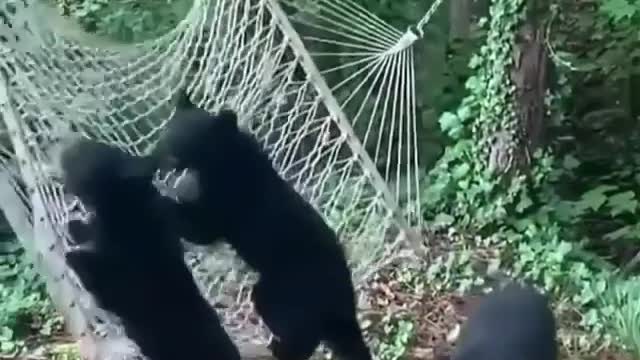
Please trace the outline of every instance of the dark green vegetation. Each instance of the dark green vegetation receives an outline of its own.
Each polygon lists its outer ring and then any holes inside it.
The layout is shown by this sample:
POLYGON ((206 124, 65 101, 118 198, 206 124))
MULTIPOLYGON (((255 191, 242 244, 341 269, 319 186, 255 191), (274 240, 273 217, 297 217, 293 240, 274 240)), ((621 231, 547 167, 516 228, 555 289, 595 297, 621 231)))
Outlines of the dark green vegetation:
POLYGON ((2 245, 14 243, 14 241, 8 242, 0 241, 0 270, 0 315, 0 354, 11 354, 19 352, 26 342, 37 342, 37 338, 49 337, 58 333, 61 328, 61 319, 56 315, 46 292, 45 286, 25 257, 22 250, 8 248, 2 245))
POLYGON ((88 0, 84 1, 66 0, 54 0, 63 15, 70 16, 77 20, 81 26, 90 32, 109 37, 115 40, 127 43, 143 41, 153 39, 164 34, 176 26, 184 17, 191 7, 193 0, 166 0, 132 1, 88 0))
MULTIPOLYGON (((467 291, 483 283, 485 270, 499 268, 531 279, 554 295, 561 326, 571 331, 572 346, 564 352, 579 357, 603 344, 613 348, 625 347, 640 357, 640 283, 636 281, 640 260, 640 127, 640 48, 637 41, 640 24, 640 0, 535 1, 513 0, 476 1, 452 0, 444 4, 426 30, 425 39, 417 45, 420 130, 420 150, 423 161, 423 212, 435 252, 426 269, 397 269, 383 281, 408 298, 456 290, 467 291), (512 167, 505 168, 501 154, 512 153, 512 167), (537 50, 548 63, 526 57, 537 50)), ((127 43, 151 39, 167 31, 179 21, 190 5, 188 1, 154 1, 58 0, 65 13, 77 19, 86 29, 127 43)), ((6 351, 24 337, 25 319, 41 313, 47 304, 37 280, 20 275, 2 276, 1 298, 6 290, 15 301, 3 301, 0 310, 0 339, 6 351)), ((385 315, 371 327, 384 360, 405 357, 409 348, 424 344, 424 313, 418 308, 413 312, 385 315)), ((358 0, 362 5, 401 29, 416 22, 429 6, 420 0, 358 0)), ((3 262, 14 272, 25 267, 15 251, 4 251, 3 262)))

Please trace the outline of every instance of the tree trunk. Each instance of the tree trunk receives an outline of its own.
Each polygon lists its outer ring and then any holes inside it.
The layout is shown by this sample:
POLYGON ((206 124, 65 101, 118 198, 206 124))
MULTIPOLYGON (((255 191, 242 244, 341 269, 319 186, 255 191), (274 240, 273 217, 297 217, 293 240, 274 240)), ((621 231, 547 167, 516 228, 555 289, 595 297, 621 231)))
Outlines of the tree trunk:
POLYGON ((511 77, 516 89, 515 94, 518 129, 519 149, 515 149, 516 163, 522 165, 529 164, 531 154, 539 147, 544 144, 546 112, 545 103, 546 92, 549 86, 550 63, 545 39, 545 21, 541 20, 540 6, 536 7, 530 4, 529 15, 519 30, 516 37, 517 41, 514 56, 514 66, 511 70, 511 77))
POLYGON ((471 29, 471 0, 452 0, 449 9, 449 23, 450 21, 449 38, 450 41, 457 40, 467 40, 469 37, 471 29))

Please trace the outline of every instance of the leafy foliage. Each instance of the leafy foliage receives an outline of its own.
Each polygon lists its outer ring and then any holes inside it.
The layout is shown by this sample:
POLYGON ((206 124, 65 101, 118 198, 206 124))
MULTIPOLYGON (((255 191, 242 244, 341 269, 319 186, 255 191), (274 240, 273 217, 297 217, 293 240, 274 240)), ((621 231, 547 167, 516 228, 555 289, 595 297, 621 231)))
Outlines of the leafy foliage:
MULTIPOLYGON (((600 335, 615 313, 614 333, 637 352, 637 327, 634 322, 640 311, 632 296, 618 296, 612 302, 609 287, 618 288, 612 276, 620 265, 630 262, 622 271, 632 271, 638 250, 638 168, 637 127, 633 121, 640 113, 631 97, 640 90, 636 77, 640 59, 637 54, 638 1, 603 0, 595 9, 592 2, 582 3, 555 1, 547 15, 558 23, 552 43, 571 52, 557 51, 555 61, 562 66, 557 72, 557 86, 549 101, 552 112, 549 133, 556 136, 545 151, 534 154, 534 165, 528 177, 516 176, 506 181, 488 176, 485 165, 488 154, 482 147, 490 133, 511 128, 517 122, 510 107, 510 78, 501 69, 508 68, 514 22, 523 17, 522 9, 509 2, 493 1, 487 41, 469 65, 476 72, 466 83, 469 94, 455 111, 444 113, 439 121, 442 131, 455 141, 430 174, 423 198, 428 200, 425 216, 438 226, 452 226, 483 235, 470 246, 498 248, 498 256, 490 266, 504 266, 537 281, 556 294, 569 298, 582 314, 582 325, 600 335), (611 97, 603 97, 603 91, 612 93, 611 97)), ((450 282, 453 267, 459 268, 453 284, 465 288, 478 278, 469 270, 473 263, 458 256, 449 256, 433 263, 430 270, 432 278, 443 277, 450 282)))
POLYGON ((113 1, 105 0, 54 0, 64 13, 74 18, 88 31, 127 43, 143 41, 156 38, 170 31, 183 19, 190 9, 193 2, 186 0, 113 1))
POLYGON ((603 2, 601 6, 601 10, 616 23, 626 20, 633 20, 640 12, 640 4, 634 1, 624 0, 608 0, 603 2))
POLYGON ((638 278, 634 278, 622 282, 613 287, 603 298, 604 316, 613 334, 634 354, 636 359, 640 354, 640 283, 638 278))
MULTIPOLYGON (((568 298, 583 312, 582 325, 599 335, 603 329, 602 305, 598 300, 605 294, 613 265, 589 251, 591 244, 582 224, 596 217, 614 219, 619 227, 608 230, 608 239, 635 234, 636 224, 620 223, 622 219, 632 220, 638 206, 635 191, 614 179, 591 178, 592 186, 575 185, 586 177, 580 175, 583 164, 575 152, 562 149, 557 141, 548 148, 533 154, 533 165, 528 175, 518 173, 508 178, 495 176, 488 168, 489 146, 492 135, 502 132, 511 133, 517 128, 511 80, 508 70, 512 64, 514 31, 525 16, 524 2, 495 0, 490 7, 491 20, 483 20, 487 33, 486 42, 468 64, 475 71, 466 84, 469 95, 463 99, 456 110, 443 113, 439 121, 441 130, 454 141, 429 175, 422 198, 427 200, 424 216, 440 226, 454 226, 464 231, 482 235, 468 246, 494 249, 498 253, 490 266, 503 268, 538 282, 551 292, 568 298)), ((562 132, 576 125, 567 121, 573 85, 562 71, 558 71, 558 87, 548 101, 551 107, 552 133, 562 132)), ((449 263, 445 259, 430 266, 433 278, 451 273, 447 266, 435 266, 449 263)), ((466 274, 453 283, 467 289, 475 280, 474 271, 462 270, 466 274)), ((468 269, 475 264, 456 257, 459 266, 468 269)))
POLYGON ((411 321, 405 320, 396 320, 392 321, 387 319, 388 323, 384 326, 385 336, 385 341, 381 342, 377 352, 380 358, 384 360, 398 360, 406 357, 406 352, 409 344, 414 334, 414 325, 411 321))
POLYGON ((54 330, 59 330, 61 323, 61 319, 55 315, 44 285, 33 268, 27 262, 23 254, 17 254, 7 254, 0 257, 0 296, 3 300, 0 304, 0 353, 5 354, 17 352, 24 346, 26 338, 34 336, 50 336, 54 330))

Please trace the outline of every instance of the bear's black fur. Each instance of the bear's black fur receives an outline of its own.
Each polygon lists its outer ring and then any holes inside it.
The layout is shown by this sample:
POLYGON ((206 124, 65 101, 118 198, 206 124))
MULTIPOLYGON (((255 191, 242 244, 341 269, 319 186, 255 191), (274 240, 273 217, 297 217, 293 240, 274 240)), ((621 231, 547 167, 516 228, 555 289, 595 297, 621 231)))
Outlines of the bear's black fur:
POLYGON ((538 292, 532 287, 511 282, 502 289, 498 289, 486 296, 472 313, 464 327, 452 360, 557 360, 556 330, 554 316, 550 308, 546 297, 538 292))
POLYGON ((228 109, 214 115, 192 104, 184 93, 174 114, 154 153, 165 169, 188 169, 196 173, 199 180, 200 199, 196 201, 182 203, 182 232, 186 240, 199 244, 211 244, 222 236, 251 267, 261 274, 251 296, 257 311, 277 338, 270 346, 278 360, 304 360, 311 356, 321 341, 325 341, 341 358, 352 360, 371 360, 370 352, 364 341, 356 316, 356 306, 351 274, 342 248, 335 233, 325 222, 321 215, 279 176, 268 157, 252 135, 239 129, 236 114, 228 109))
POLYGON ((61 157, 61 162, 66 191, 77 196, 95 214, 89 222, 73 221, 69 223, 69 232, 79 245, 66 254, 66 261, 75 272, 89 292, 93 294, 100 306, 118 316, 122 321, 126 333, 140 348, 143 354, 152 360, 201 359, 240 360, 239 352, 222 327, 214 310, 202 296, 184 260, 182 248, 178 238, 166 224, 167 211, 171 208, 171 200, 161 197, 151 182, 155 168, 150 158, 135 157, 108 145, 84 139, 66 148, 61 157))

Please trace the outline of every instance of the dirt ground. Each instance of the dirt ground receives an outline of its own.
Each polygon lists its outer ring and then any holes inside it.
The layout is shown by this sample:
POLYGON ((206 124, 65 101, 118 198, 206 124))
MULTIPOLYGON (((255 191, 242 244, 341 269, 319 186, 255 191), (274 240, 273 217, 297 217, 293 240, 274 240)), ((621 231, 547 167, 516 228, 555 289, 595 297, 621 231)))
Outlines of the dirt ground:
MULTIPOLYGON (((466 318, 478 303, 482 295, 476 295, 463 297, 450 293, 435 292, 422 286, 408 285, 406 280, 389 269, 378 274, 367 284, 368 300, 364 307, 361 320, 367 334, 373 339, 383 339, 390 341, 388 326, 390 319, 404 319, 414 325, 406 345, 400 344, 406 350, 401 360, 449 360, 451 351, 455 346, 455 341, 466 318)), ((631 356, 617 350, 607 350, 586 354, 561 347, 561 360, 634 360, 631 356)), ((431 256, 435 256, 434 254, 461 250, 450 248, 446 244, 456 243, 450 239, 453 234, 431 234, 425 237, 425 246, 429 247, 431 256)), ((72 344, 73 340, 63 334, 56 334, 48 339, 34 339, 34 343, 59 344, 72 344)), ((26 359, 68 359, 68 357, 45 355, 37 352, 32 356, 15 358, 26 359)), ((570 330, 574 320, 569 316, 561 316, 558 322, 561 328, 570 330)), ((482 251, 482 258, 491 257, 490 251, 482 251)), ((0 360, 11 359, 3 356, 0 360)))
MULTIPOLYGON (((413 339, 409 342, 405 356, 401 359, 412 360, 449 360, 452 350, 455 346, 455 341, 466 318, 478 303, 482 295, 463 297, 451 294, 434 294, 428 291, 421 291, 420 294, 409 290, 398 281, 383 275, 371 284, 370 308, 365 315, 365 322, 370 323, 368 331, 376 336, 383 336, 384 331, 381 327, 386 314, 392 314, 396 317, 405 315, 413 321, 415 327, 413 339)), ((567 349, 561 347, 561 359, 582 360, 632 360, 632 357, 622 352, 613 350, 604 350, 594 355, 570 353, 567 349)))
MULTIPOLYGON (((386 320, 390 318, 402 318, 409 319, 414 323, 413 336, 408 344, 406 354, 400 358, 406 360, 448 360, 461 326, 481 297, 477 296, 470 296, 465 298, 451 294, 434 294, 428 291, 411 291, 399 281, 389 276, 380 275, 371 284, 368 308, 364 313, 362 321, 367 333, 376 338, 382 338, 386 336, 383 328, 386 320)), ((34 347, 40 348, 27 355, 14 357, 8 356, 0 357, 0 360, 18 359, 41 360, 47 359, 52 360, 72 358, 61 354, 70 350, 63 350, 69 347, 75 348, 73 340, 67 334, 59 333, 45 339, 35 337, 29 342, 34 347)), ((561 360, 634 360, 631 356, 612 350, 602 351, 595 355, 575 354, 569 355, 567 349, 561 349, 561 360)))

